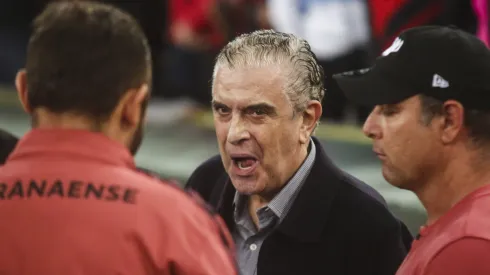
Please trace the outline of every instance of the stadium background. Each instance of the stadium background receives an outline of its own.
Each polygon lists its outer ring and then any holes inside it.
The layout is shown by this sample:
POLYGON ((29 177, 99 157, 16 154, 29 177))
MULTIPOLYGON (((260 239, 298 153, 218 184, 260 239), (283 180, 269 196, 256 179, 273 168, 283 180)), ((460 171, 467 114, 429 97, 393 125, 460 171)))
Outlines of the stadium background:
MULTIPOLYGON (((362 8, 363 20, 361 27, 351 26, 346 35, 356 32, 356 28, 363 28, 368 39, 354 45, 352 50, 322 60, 328 76, 334 73, 369 65, 382 50, 387 47, 398 33, 408 27, 427 24, 452 24, 476 34, 479 22, 470 0, 329 0, 323 1, 291 0, 121 0, 117 1, 101 1, 120 7, 135 16, 143 27, 151 44, 154 67, 153 99, 150 103, 148 122, 144 143, 136 158, 138 165, 156 172, 165 177, 174 178, 183 183, 194 169, 203 161, 218 153, 209 106, 209 84, 214 56, 221 46, 238 34, 261 28, 276 28, 271 13, 267 8, 288 2, 290 6, 300 10, 315 2, 335 2, 342 6, 356 1, 362 8), (183 30, 176 26, 176 22, 186 22, 192 28, 183 30)), ((381 176, 379 163, 372 152, 369 140, 362 135, 360 126, 368 111, 358 106, 350 106, 338 93, 329 81, 326 99, 324 103, 325 114, 315 135, 324 143, 328 154, 341 168, 376 188, 386 199, 392 211, 407 223, 414 234, 426 219, 423 209, 415 196, 407 191, 399 190, 389 185, 381 176)), ((28 130, 30 125, 29 118, 21 111, 13 86, 13 77, 24 61, 31 20, 50 0, 1 0, 0 5, 0 127, 20 136, 28 130)), ((324 24, 331 23, 326 16, 324 24)), ((345 16, 353 16, 352 12, 345 16)))

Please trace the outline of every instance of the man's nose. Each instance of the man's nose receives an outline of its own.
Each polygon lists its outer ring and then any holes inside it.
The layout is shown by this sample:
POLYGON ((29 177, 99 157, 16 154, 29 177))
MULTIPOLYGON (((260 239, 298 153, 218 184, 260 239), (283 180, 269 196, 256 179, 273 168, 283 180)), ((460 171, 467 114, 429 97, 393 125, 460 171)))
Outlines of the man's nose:
POLYGON ((250 138, 250 133, 249 133, 246 121, 245 121, 237 115, 235 115, 231 120, 231 121, 228 133, 227 140, 230 144, 237 145, 244 140, 246 140, 250 138))
POLYGON ((376 107, 369 115, 364 124, 362 129, 364 134, 368 137, 372 139, 377 139, 381 138, 381 130, 378 123, 378 115, 375 113, 376 109, 376 107))

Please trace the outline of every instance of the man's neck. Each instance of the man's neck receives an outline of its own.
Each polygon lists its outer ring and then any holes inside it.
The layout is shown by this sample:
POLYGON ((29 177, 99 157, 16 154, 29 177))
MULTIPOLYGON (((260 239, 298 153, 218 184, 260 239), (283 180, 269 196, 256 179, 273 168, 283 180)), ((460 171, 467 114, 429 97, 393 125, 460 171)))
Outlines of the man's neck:
POLYGON ((271 201, 269 200, 263 200, 261 196, 255 195, 253 195, 249 197, 248 204, 248 211, 249 215, 253 222, 257 230, 259 227, 259 219, 257 214, 257 210, 266 205, 271 201))
POLYGON ((102 132, 103 125, 99 123, 88 117, 70 113, 58 114, 52 112, 43 108, 38 108, 33 115, 33 128, 50 129, 61 129, 80 130, 84 130, 96 132, 102 132))
POLYGON ((425 208, 428 215, 427 226, 434 223, 451 209, 456 204, 468 195, 481 187, 490 183, 490 170, 484 168, 485 164, 474 165, 474 161, 472 161, 468 158, 461 157, 452 159, 445 168, 444 172, 435 174, 419 189, 414 191, 425 208))

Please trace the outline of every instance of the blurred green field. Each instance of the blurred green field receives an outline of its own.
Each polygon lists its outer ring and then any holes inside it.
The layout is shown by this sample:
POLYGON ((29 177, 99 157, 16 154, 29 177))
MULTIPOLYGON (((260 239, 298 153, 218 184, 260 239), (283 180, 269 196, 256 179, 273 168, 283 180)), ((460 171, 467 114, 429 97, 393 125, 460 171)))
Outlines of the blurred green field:
MULTIPOLYGON (((211 112, 199 112, 187 120, 165 123, 149 122, 146 131, 146 135, 142 146, 136 157, 136 161, 138 165, 154 171, 164 176, 177 179, 183 183, 197 166, 208 158, 218 153, 215 135, 213 129, 211 112)), ((412 193, 394 188, 385 181, 381 176, 379 163, 372 152, 369 140, 363 136, 359 127, 348 125, 339 125, 322 122, 318 128, 315 134, 323 143, 326 150, 335 163, 343 169, 374 187, 385 197, 392 211, 408 225, 412 232, 417 232, 419 228, 425 221, 425 213, 417 199, 412 193)), ((11 88, 0 87, 0 127, 20 136, 29 130, 29 117, 22 112, 15 93, 11 88)), ((165 110, 161 110, 161 116, 165 116, 165 110)))

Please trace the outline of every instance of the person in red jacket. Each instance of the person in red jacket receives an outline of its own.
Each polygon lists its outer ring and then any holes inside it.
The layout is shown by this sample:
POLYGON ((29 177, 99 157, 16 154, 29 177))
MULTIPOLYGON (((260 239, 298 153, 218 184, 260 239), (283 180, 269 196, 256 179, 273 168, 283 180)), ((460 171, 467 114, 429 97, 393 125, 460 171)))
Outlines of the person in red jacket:
POLYGON ((154 274, 185 274, 222 275, 236 274, 231 238, 219 219, 213 216, 197 201, 176 187, 138 170, 135 165, 133 157, 142 141, 146 106, 149 96, 149 84, 151 80, 151 58, 148 44, 140 28, 131 16, 111 6, 84 1, 52 3, 36 18, 28 47, 26 69, 17 73, 16 84, 22 105, 32 117, 32 130, 20 139, 16 147, 0 170, 0 244, 0 274, 92 274, 129 274, 133 275, 154 274))

